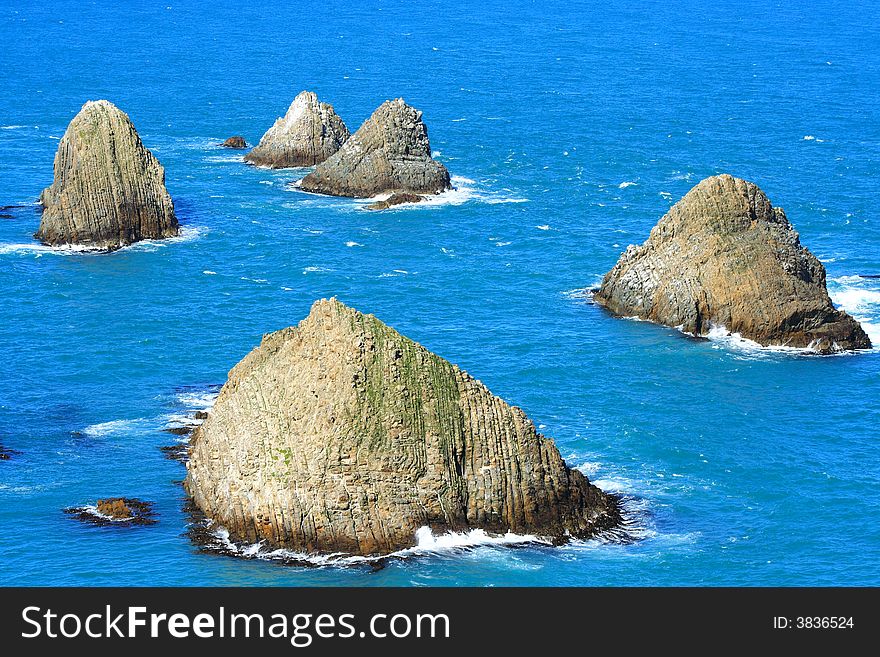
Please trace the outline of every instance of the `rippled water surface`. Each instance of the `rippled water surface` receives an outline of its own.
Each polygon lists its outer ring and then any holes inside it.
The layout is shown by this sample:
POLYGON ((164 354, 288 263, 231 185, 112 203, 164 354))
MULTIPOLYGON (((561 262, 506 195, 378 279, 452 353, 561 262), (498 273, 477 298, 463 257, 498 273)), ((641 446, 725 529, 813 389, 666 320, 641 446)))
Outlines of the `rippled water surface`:
POLYGON ((660 326, 611 318, 584 296, 628 244, 641 242, 667 208, 704 176, 724 171, 756 181, 797 226, 803 242, 826 263, 833 300, 861 319, 880 344, 880 278, 880 237, 880 108, 880 14, 876 3, 600 3, 398 3, 239 3, 219 0, 142 6, 107 2, 1 3, 0 205, 20 206, 0 211, 0 444, 18 452, 0 463, 0 580, 3 584, 334 585, 732 585, 880 584, 880 458, 878 454, 880 354, 822 358, 757 349, 732 339, 697 341, 660 326), (359 564, 308 568, 197 553, 187 537, 179 482, 185 470, 157 449, 175 439, 160 429, 207 403, 229 369, 268 332, 302 320, 314 299, 333 295, 376 316, 482 379, 495 393, 524 408, 568 460, 604 488, 623 493, 640 540, 629 544, 594 542, 561 548, 422 536, 422 548, 379 569, 359 564), (423 110, 435 154, 452 172, 457 189, 433 204, 371 214, 359 202, 301 194, 288 185, 306 171, 257 169, 215 144, 234 133, 255 142, 301 89, 315 90, 354 130, 382 100, 399 96, 423 110), (53 155, 66 125, 87 99, 108 98, 126 111, 161 162, 184 229, 182 237, 102 255, 52 251, 31 240, 40 218, 35 199, 52 178, 53 155), (158 524, 132 528, 87 526, 61 512, 112 494, 155 501, 158 524))

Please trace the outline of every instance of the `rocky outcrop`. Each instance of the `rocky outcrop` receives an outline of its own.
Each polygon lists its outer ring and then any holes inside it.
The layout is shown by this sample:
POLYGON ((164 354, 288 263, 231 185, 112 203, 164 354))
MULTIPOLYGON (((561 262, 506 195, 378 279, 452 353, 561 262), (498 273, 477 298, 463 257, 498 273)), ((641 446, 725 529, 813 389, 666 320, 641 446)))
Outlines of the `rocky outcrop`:
POLYGON ((301 167, 319 164, 337 152, 350 136, 349 130, 330 104, 319 102, 317 97, 313 92, 303 91, 294 99, 285 116, 277 119, 274 124, 263 136, 258 145, 245 156, 245 161, 256 165, 274 168, 301 167))
POLYGON ((762 344, 807 348, 823 353, 871 347, 869 338, 854 318, 834 308, 826 289, 826 272, 820 261, 800 244, 798 235, 781 208, 774 208, 757 185, 725 174, 704 179, 677 202, 652 230, 649 239, 640 246, 630 246, 607 275, 593 298, 618 316, 634 316, 674 327, 704 337, 715 326, 762 344))
POLYGON ((110 498, 112 499, 98 500, 97 505, 98 512, 114 519, 126 519, 131 518, 133 514, 132 509, 128 506, 123 498, 110 498))
POLYGON ((208 415, 206 411, 194 411, 194 414, 175 419, 169 425, 161 430, 179 437, 173 444, 160 446, 159 448, 163 453, 167 459, 185 463, 189 460, 189 441, 192 434, 196 428, 208 415))
POLYGON ((397 205, 416 203, 421 202, 425 197, 419 194, 405 193, 395 193, 390 195, 387 199, 381 200, 367 205, 365 209, 372 210, 381 210, 388 209, 397 205))
POLYGON ((155 514, 152 503, 134 498, 119 498, 99 499, 94 507, 89 505, 64 509, 65 513, 85 522, 101 526, 126 526, 149 525, 156 523, 155 514))
POLYGON ((221 145, 223 147, 233 149, 243 149, 247 147, 247 143, 243 136, 233 136, 226 139, 221 145))
POLYGON ((54 183, 42 192, 43 215, 36 238, 48 245, 78 245, 111 250, 145 239, 160 239, 178 235, 179 227, 171 199, 164 185, 164 169, 141 141, 128 116, 107 100, 88 101, 69 125, 59 144, 54 163, 54 183))
POLYGON ((239 542, 265 541, 265 545, 305 552, 337 552, 366 555, 381 554, 414 545, 416 531, 425 525, 438 532, 481 528, 491 532, 528 533, 558 539, 589 536, 620 521, 616 499, 590 484, 582 473, 567 467, 552 441, 540 435, 523 411, 492 395, 481 382, 370 316, 362 314, 335 300, 320 300, 298 326, 271 333, 233 369, 206 421, 194 431, 186 486, 196 505, 239 542))
POLYGON ((422 113, 399 99, 384 102, 339 151, 302 180, 299 186, 306 191, 348 197, 370 197, 387 192, 405 192, 421 194, 435 194, 450 188, 450 176, 445 166, 431 158, 431 150, 426 127, 422 120, 422 113))

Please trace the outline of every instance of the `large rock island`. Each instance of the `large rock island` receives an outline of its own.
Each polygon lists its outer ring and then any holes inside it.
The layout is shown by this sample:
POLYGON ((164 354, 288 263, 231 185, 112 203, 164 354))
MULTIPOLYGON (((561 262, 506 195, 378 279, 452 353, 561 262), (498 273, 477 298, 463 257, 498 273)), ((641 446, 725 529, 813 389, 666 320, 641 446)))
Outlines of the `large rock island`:
POLYGON ((414 545, 416 531, 425 525, 437 532, 483 529, 495 533, 534 534, 563 541, 570 537, 588 537, 621 521, 616 499, 592 485, 582 473, 566 466, 553 442, 539 434, 523 411, 492 395, 481 382, 369 315, 364 315, 335 300, 320 300, 298 326, 270 334, 233 369, 206 421, 194 431, 186 487, 198 507, 239 542, 265 541, 265 545, 305 552, 337 552, 366 555, 384 554, 414 545))
POLYGON ((334 156, 319 165, 301 181, 300 187, 305 191, 341 196, 366 198, 387 193, 435 194, 450 188, 450 177, 445 165, 431 158, 431 150, 426 127, 422 120, 422 113, 399 99, 384 102, 334 156))
POLYGON ((799 237, 781 208, 773 207, 765 194, 754 184, 725 174, 706 178, 687 193, 652 229, 649 239, 640 246, 629 246, 594 295, 595 300, 619 316, 633 316, 678 328, 698 336, 706 336, 712 328, 722 328, 761 344, 807 348, 822 354, 871 347, 870 340, 857 321, 844 312, 835 309, 826 290, 826 272, 821 262, 799 242, 799 237))
POLYGON ((245 161, 256 165, 277 168, 313 166, 322 162, 337 152, 350 136, 349 130, 330 104, 319 101, 315 93, 303 91, 292 102, 285 116, 278 118, 261 139, 258 145, 244 156, 245 161))
POLYGON ((69 125, 59 144, 54 163, 54 183, 42 192, 43 215, 36 238, 48 245, 80 245, 99 249, 112 250, 145 239, 159 239, 179 235, 179 226, 171 200, 164 183, 164 169, 150 151, 144 146, 128 116, 107 100, 88 101, 69 125))

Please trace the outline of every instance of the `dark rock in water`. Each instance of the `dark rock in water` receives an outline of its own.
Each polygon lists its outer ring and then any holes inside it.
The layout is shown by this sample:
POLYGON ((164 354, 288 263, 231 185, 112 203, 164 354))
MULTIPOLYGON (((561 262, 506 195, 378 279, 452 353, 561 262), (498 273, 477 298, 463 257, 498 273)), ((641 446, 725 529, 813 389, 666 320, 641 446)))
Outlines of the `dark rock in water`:
MULTIPOLYGON (((161 431, 184 437, 190 437, 194 430, 202 421, 208 417, 207 411, 199 410, 194 413, 193 418, 187 418, 182 423, 177 426, 166 427, 161 431)), ((159 448, 165 455, 167 459, 185 463, 189 461, 190 448, 188 439, 183 441, 171 445, 163 446, 159 448)))
POLYGON ((726 175, 708 177, 688 192, 654 227, 648 240, 640 246, 630 246, 605 278, 593 299, 617 315, 646 319, 704 337, 719 327, 761 344, 807 348, 823 354, 871 347, 870 340, 857 321, 847 314, 834 308, 827 291, 824 265, 800 243, 798 235, 781 208, 773 207, 764 193, 752 183, 726 175))
POLYGON ((233 136, 226 139, 221 145, 223 147, 233 149, 243 149, 247 147, 246 140, 241 136, 233 136))
POLYGON ((399 98, 382 104, 362 126, 334 155, 321 164, 301 181, 300 188, 306 191, 341 196, 367 198, 389 192, 406 192, 420 194, 435 194, 450 188, 450 176, 445 166, 431 158, 431 150, 426 127, 422 120, 422 113, 399 98))
POLYGON ((422 201, 425 197, 421 195, 408 193, 395 193, 386 199, 365 206, 367 210, 381 210, 388 209, 397 205, 409 203, 417 203, 422 201))
POLYGON ((184 464, 189 461, 190 453, 190 449, 188 443, 179 443, 181 444, 162 446, 159 448, 164 454, 166 459, 173 460, 184 464))
POLYGON ((245 156, 245 161, 256 165, 274 168, 301 167, 319 164, 337 152, 350 135, 349 130, 330 104, 319 102, 317 97, 313 92, 303 91, 294 99, 285 116, 277 119, 274 124, 263 136, 258 145, 245 156))
POLYGON ((195 427, 194 425, 185 425, 184 426, 172 427, 168 427, 161 430, 175 435, 186 436, 190 435, 193 431, 195 427))
POLYGON ((0 460, 10 460, 14 456, 21 454, 19 451, 6 448, 0 443, 0 460))
POLYGON ((231 540, 308 552, 336 552, 365 555, 385 554, 414 545, 420 527, 442 532, 481 529, 494 533, 533 534, 560 542, 572 537, 588 538, 621 522, 617 499, 592 485, 580 471, 567 467, 553 442, 539 434, 521 409, 508 405, 471 376, 374 318, 360 313, 335 300, 316 301, 309 316, 297 326, 266 335, 261 344, 234 367, 206 421, 194 431, 186 487, 199 509, 229 532, 231 540))
POLYGON ((156 520, 152 502, 143 501, 135 498, 105 498, 97 501, 96 506, 75 507, 64 509, 65 513, 85 522, 101 526, 134 526, 156 524, 156 520))
POLYGON ((54 183, 42 192, 43 215, 35 238, 48 245, 80 245, 108 250, 113 250, 140 240, 168 238, 179 234, 179 227, 172 202, 164 183, 164 169, 149 150, 144 146, 128 116, 107 100, 88 101, 69 125, 59 144, 54 163, 54 183))
POLYGON ((17 210, 22 208, 24 206, 12 205, 7 205, 3 206, 0 206, 0 219, 13 219, 14 215, 12 211, 17 210))
POLYGON ((183 507, 183 512, 189 517, 185 534, 195 546, 207 552, 215 551, 214 548, 219 547, 217 536, 211 530, 212 523, 210 521, 198 507, 191 498, 187 497, 184 502, 183 507))

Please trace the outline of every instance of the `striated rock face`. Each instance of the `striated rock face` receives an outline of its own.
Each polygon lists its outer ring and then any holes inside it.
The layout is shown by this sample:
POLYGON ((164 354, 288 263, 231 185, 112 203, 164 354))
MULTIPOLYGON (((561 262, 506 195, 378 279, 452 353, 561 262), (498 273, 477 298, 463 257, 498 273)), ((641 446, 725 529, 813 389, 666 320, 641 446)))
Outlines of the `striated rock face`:
POLYGON ((434 194, 450 188, 450 176, 445 166, 431 158, 431 150, 426 127, 422 120, 422 113, 399 98, 382 104, 340 150, 301 181, 301 188, 306 191, 349 197, 369 197, 388 192, 406 192, 424 194, 434 194))
POLYGON ((278 168, 311 166, 322 162, 337 152, 350 136, 349 130, 330 104, 319 102, 317 97, 313 92, 303 91, 293 101, 285 116, 277 119, 274 124, 263 136, 258 145, 245 156, 245 161, 256 165, 278 168))
POLYGON ((813 349, 820 353, 871 347, 869 338, 854 318, 834 308, 826 289, 826 273, 820 261, 804 247, 782 209, 773 207, 765 194, 752 183, 725 174, 704 179, 668 211, 651 232, 649 239, 640 246, 630 246, 604 279, 594 299, 617 315, 639 317, 704 336, 717 325, 764 345, 782 345, 813 349))
POLYGON ((366 209, 373 210, 381 210, 388 209, 397 205, 420 202, 424 200, 424 196, 418 194, 406 193, 395 193, 390 195, 387 199, 372 203, 366 206, 366 209))
POLYGON ((308 552, 382 554, 414 545, 416 532, 422 525, 440 531, 480 528, 493 532, 530 533, 564 540, 566 536, 586 537, 620 522, 617 500, 590 484, 582 473, 568 468, 551 440, 539 435, 525 413, 492 395, 479 381, 380 322, 333 300, 320 300, 298 326, 271 333, 233 369, 206 421, 194 432, 186 486, 196 505, 209 517, 227 529, 233 539, 308 552))
POLYGON ((235 149, 243 149, 247 147, 247 143, 243 136, 233 136, 226 139, 221 145, 226 148, 235 149))
POLYGON ((128 116, 107 100, 88 101, 69 125, 59 144, 54 163, 54 183, 43 191, 40 199, 44 209, 36 238, 48 245, 80 245, 111 250, 145 239, 159 239, 178 235, 179 227, 171 199, 164 185, 164 169, 141 141, 128 116))

